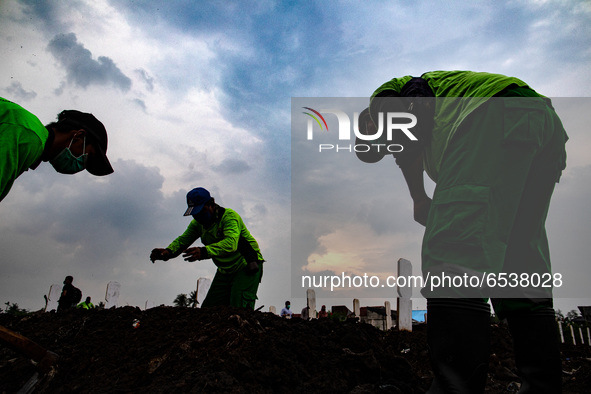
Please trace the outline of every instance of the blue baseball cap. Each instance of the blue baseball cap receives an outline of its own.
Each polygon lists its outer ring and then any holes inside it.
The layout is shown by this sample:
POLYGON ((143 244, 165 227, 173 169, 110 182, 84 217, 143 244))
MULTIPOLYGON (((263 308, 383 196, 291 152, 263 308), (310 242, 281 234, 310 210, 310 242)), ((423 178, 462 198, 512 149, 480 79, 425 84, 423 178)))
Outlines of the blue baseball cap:
POLYGON ((212 199, 210 193, 205 189, 201 187, 194 189, 187 193, 187 201, 188 207, 184 214, 184 216, 194 215, 200 212, 205 204, 212 199))

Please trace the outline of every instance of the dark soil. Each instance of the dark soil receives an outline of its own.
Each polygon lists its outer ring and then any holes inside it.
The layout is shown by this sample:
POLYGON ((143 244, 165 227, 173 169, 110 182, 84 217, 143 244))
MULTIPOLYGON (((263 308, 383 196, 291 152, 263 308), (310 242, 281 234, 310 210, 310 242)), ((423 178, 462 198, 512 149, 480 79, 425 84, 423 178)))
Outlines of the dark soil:
MULTIPOLYGON (((60 355, 55 371, 39 381, 35 389, 37 393, 196 393, 206 392, 245 393, 424 393, 432 380, 426 345, 426 329, 424 325, 415 326, 412 333, 393 330, 383 332, 369 325, 352 321, 340 322, 327 319, 308 321, 298 319, 286 320, 272 314, 231 308, 212 308, 208 310, 168 307, 157 307, 145 311, 131 307, 107 310, 74 310, 62 313, 33 313, 22 318, 0 313, 0 324, 29 338, 60 355), (133 323, 137 318, 140 327, 134 328, 133 323)), ((511 338, 505 326, 496 324, 493 328, 492 354, 487 389, 488 393, 506 393, 517 392, 519 381, 513 360, 511 338)), ((591 347, 564 345, 562 349, 564 393, 588 393, 591 386, 591 347)), ((0 393, 17 393, 37 369, 30 360, 0 345, 0 393)))

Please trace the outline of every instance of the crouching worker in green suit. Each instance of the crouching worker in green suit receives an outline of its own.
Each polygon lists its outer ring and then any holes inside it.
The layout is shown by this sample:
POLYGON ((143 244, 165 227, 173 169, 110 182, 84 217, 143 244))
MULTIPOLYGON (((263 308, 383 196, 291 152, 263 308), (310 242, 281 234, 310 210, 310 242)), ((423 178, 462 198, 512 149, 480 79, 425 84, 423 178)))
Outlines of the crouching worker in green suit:
POLYGON ((152 250, 150 258, 153 262, 157 260, 167 260, 179 256, 182 252, 185 260, 192 262, 198 260, 211 259, 218 268, 206 297, 202 303, 201 307, 224 306, 243 307, 253 310, 257 297, 258 287, 262 277, 264 260, 261 254, 257 241, 250 233, 239 214, 231 209, 222 207, 215 203, 214 199, 206 189, 200 187, 192 190, 187 194, 187 200, 188 208, 184 215, 193 217, 186 231, 172 242, 167 248, 157 248, 152 250), (199 237, 204 247, 190 247, 199 237))
MULTIPOLYGON (((522 279, 552 278, 545 222, 554 187, 566 165, 565 143, 568 137, 549 99, 540 95, 519 79, 496 74, 465 71, 433 71, 417 77, 408 76, 387 81, 373 93, 369 108, 359 117, 360 133, 378 136, 380 129, 385 129, 385 114, 410 112, 416 116, 417 123, 407 135, 401 133, 387 136, 404 149, 392 154, 403 174, 413 200, 415 220, 426 227, 422 247, 422 269, 424 277, 430 278, 421 291, 427 300, 428 342, 434 377, 429 393, 479 393, 485 391, 490 345, 490 299, 499 318, 507 320, 513 339, 517 367, 522 381, 520 393, 556 393, 561 391, 561 360, 551 289, 532 286, 522 279), (423 171, 437 184, 431 200, 424 191, 423 171), (485 274, 494 279, 481 288, 474 281, 462 282, 461 278, 483 278, 485 274), (439 284, 445 276, 460 280, 444 288, 431 286, 437 278, 439 284), (503 284, 502 279, 510 280, 510 286, 497 286, 503 284)), ((381 160, 380 152, 358 152, 359 159, 369 163, 381 160)))

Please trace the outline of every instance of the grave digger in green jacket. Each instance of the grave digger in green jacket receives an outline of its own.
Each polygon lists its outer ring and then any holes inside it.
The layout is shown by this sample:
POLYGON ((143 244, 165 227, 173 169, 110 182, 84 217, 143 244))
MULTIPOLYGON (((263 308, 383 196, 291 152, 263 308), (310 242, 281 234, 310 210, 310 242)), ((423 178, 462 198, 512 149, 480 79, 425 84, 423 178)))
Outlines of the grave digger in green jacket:
MULTIPOLYGON (((64 174, 73 174, 86 170, 97 177, 113 173, 113 169, 106 155, 108 140, 105 127, 94 115, 74 110, 65 110, 58 114, 57 121, 44 126, 35 115, 19 105, 4 98, 0 98, 0 202, 7 196, 17 178, 29 169, 34 170, 43 162, 49 162, 57 172, 64 174)), ((55 367, 57 355, 27 338, 0 325, 0 343, 34 360, 45 378, 52 376, 48 371, 55 367)), ((29 389, 33 389, 39 378, 35 375, 30 381, 29 389)))
MULTIPOLYGON (((393 154, 408 186, 414 206, 414 219, 425 227, 422 249, 422 276, 441 279, 443 275, 459 278, 492 274, 497 277, 552 276, 545 222, 553 189, 566 165, 565 143, 568 137, 549 100, 541 96, 519 79, 497 74, 465 71, 433 71, 417 77, 407 76, 386 82, 373 92, 369 107, 359 116, 360 133, 378 136, 383 130, 385 113, 413 113, 417 119, 417 126, 412 130, 417 140, 410 140, 401 134, 387 136, 404 149, 393 154), (432 199, 424 192, 423 171, 437 184, 432 199)), ((476 393, 484 391, 488 366, 490 334, 490 308, 487 301, 490 297, 498 317, 507 319, 514 341, 517 366, 522 380, 521 393, 557 393, 561 386, 561 364, 551 289, 529 286, 472 288, 469 284, 435 289, 427 283, 422 292, 427 299, 428 321, 428 341, 434 377, 429 393, 476 393)), ((356 153, 363 162, 372 163, 384 158, 384 150, 375 149, 356 153)))
POLYGON ((160 260, 166 261, 177 256, 184 252, 183 256, 186 261, 202 260, 211 258, 217 267, 217 271, 206 297, 203 302, 202 307, 207 307, 225 305, 253 309, 257 298, 257 290, 263 274, 263 258, 256 240, 250 233, 240 216, 233 210, 219 206, 206 189, 200 187, 192 190, 187 194, 187 200, 188 208, 184 215, 194 217, 185 232, 174 240, 167 248, 157 248, 151 251, 151 261, 160 260), (190 247, 199 237, 204 247, 190 247))

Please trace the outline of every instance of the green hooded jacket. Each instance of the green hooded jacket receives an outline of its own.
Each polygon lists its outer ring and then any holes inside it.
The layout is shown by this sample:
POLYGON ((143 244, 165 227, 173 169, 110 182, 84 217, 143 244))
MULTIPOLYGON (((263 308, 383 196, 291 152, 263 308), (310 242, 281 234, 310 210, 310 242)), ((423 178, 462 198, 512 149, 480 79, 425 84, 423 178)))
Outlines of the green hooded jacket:
POLYGON ((16 179, 23 173, 40 160, 49 134, 47 130, 37 117, 20 106, 0 97, 0 201, 7 195, 16 179))
POLYGON ((200 224, 196 220, 192 220, 184 233, 173 241, 167 248, 174 254, 176 254, 183 251, 200 238, 207 251, 208 255, 218 267, 218 271, 225 274, 233 273, 243 268, 247 265, 247 261, 238 250, 238 244, 241 237, 247 240, 257 254, 259 261, 263 261, 259 246, 256 240, 250 233, 239 214, 231 209, 218 207, 215 213, 216 217, 212 226, 206 229, 200 224))
MULTIPOLYGON (((432 71, 422 74, 421 78, 426 81, 437 99, 435 109, 435 123, 429 146, 425 147, 424 166, 425 170, 431 179, 436 182, 444 152, 448 144, 460 125, 471 113, 488 100, 510 86, 517 87, 528 87, 526 83, 517 78, 502 75, 483 72, 461 71, 432 71)), ((383 84, 373 93, 372 98, 384 90, 393 90, 399 93, 407 82, 411 80, 412 76, 405 76, 401 78, 395 78, 383 84)))

